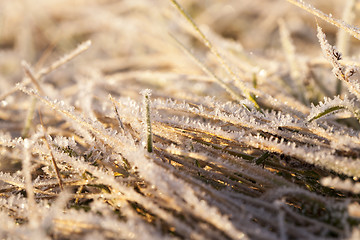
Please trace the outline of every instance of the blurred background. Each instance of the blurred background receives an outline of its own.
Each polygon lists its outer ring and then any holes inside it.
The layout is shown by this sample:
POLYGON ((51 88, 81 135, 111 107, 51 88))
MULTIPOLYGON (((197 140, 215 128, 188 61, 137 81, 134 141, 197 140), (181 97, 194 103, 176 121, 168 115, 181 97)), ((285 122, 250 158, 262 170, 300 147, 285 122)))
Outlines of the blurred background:
MULTIPOLYGON (((196 100, 196 96, 215 96, 220 99, 231 100, 228 94, 209 78, 179 46, 173 38, 180 42, 210 69, 226 82, 232 83, 220 65, 203 43, 192 27, 168 0, 36 0, 1 0, 0 8, 0 94, 7 105, 16 101, 18 112, 9 114, 4 107, 0 112, 3 120, 8 120, 15 114, 19 114, 17 119, 24 119, 28 105, 27 96, 22 103, 23 94, 12 93, 14 86, 24 78, 24 72, 20 64, 23 59, 28 62, 35 72, 49 65, 69 52, 86 40, 93 41, 90 49, 55 71, 42 77, 41 81, 48 93, 54 98, 65 99, 70 104, 82 108, 76 101, 84 95, 79 94, 87 84, 92 84, 92 94, 99 99, 111 92, 115 96, 129 96, 137 99, 140 89, 149 88, 156 90, 154 94, 158 96, 196 100)), ((259 89, 286 102, 287 97, 295 97, 298 102, 293 104, 298 111, 307 114, 311 102, 317 103, 325 96, 333 96, 341 92, 335 91, 336 81, 330 70, 330 66, 322 56, 316 33, 316 20, 312 15, 284 0, 179 0, 205 34, 227 60, 229 64, 243 81, 252 84, 255 75, 259 89), (293 44, 295 56, 302 78, 295 80, 284 49, 279 31, 279 22, 282 22, 293 44), (309 89, 301 95, 295 92, 300 85, 309 89)), ((360 9, 359 1, 314 0, 308 2, 325 13, 331 13, 335 18, 342 19, 348 2, 352 2, 350 14, 345 13, 347 21, 360 24, 356 16, 360 9)), ((358 58, 359 40, 345 35, 346 47, 341 47, 344 57, 356 62, 358 58)), ((331 44, 337 44, 338 29, 318 19, 331 44)))
MULTIPOLYGON (((39 62, 42 56, 50 51, 53 53, 43 62, 49 62, 74 48, 82 41, 90 39, 94 42, 91 50, 86 55, 86 65, 96 67, 106 72, 122 71, 129 68, 144 69, 165 68, 175 64, 175 66, 181 65, 178 60, 170 57, 174 50, 170 47, 175 44, 167 42, 167 36, 169 31, 176 35, 178 30, 192 30, 167 0, 88 0, 39 0, 35 2, 30 0, 1 0, 0 5, 0 72, 2 77, 11 78, 21 76, 20 61, 24 59, 32 64, 44 64, 39 62)), ((204 29, 224 38, 237 43, 247 51, 271 55, 281 48, 278 30, 278 19, 284 19, 293 39, 299 54, 312 54, 318 57, 319 48, 317 42, 314 17, 284 0, 206 0, 202 1, 190 0, 179 1, 195 20, 204 29)), ((331 13, 336 18, 342 18, 345 1, 327 0, 308 0, 314 6, 326 13, 331 13)), ((319 20, 331 43, 335 41, 337 29, 319 20)), ((197 42, 193 39, 187 39, 189 47, 198 47, 197 42)), ((358 51, 354 46, 351 50, 352 55, 357 55, 358 51)), ((360 3, 356 3, 355 13, 359 13, 360 3)), ((359 41, 352 39, 353 44, 357 45, 359 41)), ((355 25, 360 21, 355 18, 355 25)))

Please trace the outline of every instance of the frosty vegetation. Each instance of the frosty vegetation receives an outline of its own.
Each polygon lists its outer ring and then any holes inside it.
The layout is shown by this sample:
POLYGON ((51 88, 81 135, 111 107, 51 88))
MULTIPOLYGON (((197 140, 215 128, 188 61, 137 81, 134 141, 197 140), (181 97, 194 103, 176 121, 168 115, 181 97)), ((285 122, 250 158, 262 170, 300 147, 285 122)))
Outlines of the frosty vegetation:
POLYGON ((1 0, 0 8, 0 239, 146 239, 360 239, 360 82, 359 65, 360 33, 359 2, 354 0, 338 1, 317 0, 309 2, 293 0, 228 0, 224 1, 168 0, 95 0, 89 1, 47 0, 1 0))

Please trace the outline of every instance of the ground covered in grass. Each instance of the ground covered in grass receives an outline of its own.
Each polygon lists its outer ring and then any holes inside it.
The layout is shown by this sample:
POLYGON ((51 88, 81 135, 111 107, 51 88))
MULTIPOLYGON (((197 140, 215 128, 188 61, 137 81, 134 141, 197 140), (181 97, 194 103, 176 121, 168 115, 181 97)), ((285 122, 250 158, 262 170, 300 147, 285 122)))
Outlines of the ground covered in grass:
POLYGON ((356 0, 339 1, 317 0, 305 2, 294 0, 178 0, 14 0, 1 0, 0 6, 0 239, 314 239, 360 239, 360 233, 360 109, 359 58, 360 44, 359 17, 360 5, 356 0))

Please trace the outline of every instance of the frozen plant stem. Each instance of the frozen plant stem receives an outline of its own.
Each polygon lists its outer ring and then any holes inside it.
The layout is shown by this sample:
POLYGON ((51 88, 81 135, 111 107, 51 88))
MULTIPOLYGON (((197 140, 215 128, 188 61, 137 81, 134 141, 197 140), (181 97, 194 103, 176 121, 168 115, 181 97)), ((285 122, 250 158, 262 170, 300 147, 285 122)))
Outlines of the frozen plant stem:
POLYGON ((31 171, 31 156, 32 140, 25 139, 24 142, 24 151, 25 157, 24 155, 23 162, 22 173, 24 177, 25 181, 25 187, 27 196, 28 204, 28 213, 29 221, 30 223, 33 227, 37 225, 37 218, 36 205, 34 191, 32 182, 31 171))
MULTIPOLYGON (((180 47, 187 55, 193 59, 195 63, 197 63, 202 70, 207 74, 217 80, 218 83, 230 94, 233 99, 239 102, 244 98, 233 90, 232 89, 230 85, 225 82, 208 68, 208 67, 197 58, 196 57, 188 48, 179 41, 174 36, 170 34, 170 36, 180 47)), ((246 108, 248 108, 247 105, 246 108)))
MULTIPOLYGON (((343 53, 346 57, 349 53, 350 45, 350 37, 347 33, 344 28, 339 28, 338 31, 337 35, 336 44, 338 47, 339 51, 343 53)), ((353 24, 353 23, 355 16, 355 1, 357 0, 347 0, 343 11, 342 20, 348 24, 353 24)), ((342 83, 339 79, 337 82, 336 91, 336 95, 340 95, 342 90, 342 83)))
POLYGON ((176 0, 170 0, 176 8, 186 19, 192 26, 197 33, 199 34, 201 39, 205 45, 215 56, 221 65, 231 77, 234 81, 238 82, 243 95, 252 102, 257 110, 261 112, 261 109, 256 100, 256 98, 247 88, 239 78, 225 61, 218 51, 212 44, 205 35, 200 29, 189 14, 186 11, 176 0))
POLYGON ((52 163, 55 170, 56 175, 58 180, 59 186, 61 190, 64 190, 63 183, 58 166, 57 165, 56 161, 50 146, 49 142, 48 142, 45 130, 45 127, 44 129, 44 138, 46 145, 49 150, 52 163))
POLYGON ((149 153, 152 152, 153 148, 152 136, 151 119, 150 99, 151 94, 151 90, 149 89, 145 89, 142 93, 144 98, 145 112, 146 133, 146 138, 147 150, 149 153))
POLYGON ((319 25, 317 25, 317 32, 318 32, 317 36, 319 40, 321 48, 326 59, 330 62, 333 67, 332 71, 335 76, 340 80, 344 82, 348 87, 350 92, 354 94, 359 100, 360 98, 360 91, 358 82, 353 80, 351 82, 350 77, 357 72, 357 68, 356 67, 347 65, 343 66, 340 62, 342 58, 342 54, 333 46, 328 43, 325 33, 324 33, 319 25))
POLYGON ((29 137, 29 134, 32 123, 32 121, 34 117, 37 100, 35 97, 32 97, 29 109, 28 108, 27 114, 24 125, 24 127, 21 134, 23 138, 25 138, 29 137))
POLYGON ((21 64, 27 77, 29 78, 34 85, 37 90, 40 94, 45 95, 43 90, 39 83, 38 79, 28 63, 26 61, 22 61, 21 64))
POLYGON ((63 182, 61 176, 60 177, 60 172, 58 167, 54 156, 50 146, 49 142, 47 138, 47 135, 46 130, 43 123, 40 111, 39 109, 39 116, 40 120, 44 135, 43 136, 45 143, 50 153, 51 160, 54 168, 55 170, 56 176, 58 180, 59 186, 61 190, 64 190, 63 186, 63 182))
MULTIPOLYGON (((27 138, 28 137, 32 122, 32 121, 34 117, 37 100, 35 97, 32 97, 32 99, 30 107, 29 107, 25 121, 24 128, 22 132, 22 136, 23 138, 27 138)), ((31 81, 34 85, 37 90, 40 94, 44 95, 44 92, 41 87, 38 80, 32 70, 30 66, 26 61, 22 61, 21 64, 24 70, 25 74, 31 81)))
POLYGON ((344 22, 334 18, 330 15, 326 14, 319 10, 315 8, 311 5, 301 0, 286 0, 289 2, 296 6, 297 6, 303 9, 317 17, 318 17, 331 24, 345 31, 350 34, 354 37, 358 39, 360 39, 360 33, 358 29, 353 27, 349 25, 344 22))
POLYGON ((116 105, 116 102, 114 98, 109 94, 109 97, 112 102, 116 116, 117 119, 119 124, 120 129, 124 132, 124 128, 125 129, 120 117, 118 109, 116 105))
POLYGON ((58 60, 54 62, 49 66, 40 70, 37 74, 40 78, 41 77, 57 69, 61 66, 65 64, 74 58, 87 50, 91 45, 91 40, 88 40, 80 44, 73 50, 69 53, 65 55, 61 58, 58 60))
MULTIPOLYGON (((8 91, 4 93, 0 96, 0 100, 4 99, 18 90, 22 87, 28 85, 31 81, 36 85, 33 80, 35 79, 40 80, 46 75, 62 66, 68 62, 88 49, 91 45, 91 41, 89 40, 82 43, 72 51, 58 60, 54 62, 49 66, 41 69, 37 72, 32 74, 34 78, 29 77, 31 78, 22 82, 18 85, 8 91)), ((23 67, 25 68, 25 72, 28 76, 30 74, 28 73, 32 73, 31 71, 27 71, 26 66, 25 67, 23 63, 23 67)))
POLYGON ((292 93, 296 96, 306 105, 308 105, 308 102, 304 94, 305 90, 304 91, 303 78, 303 74, 301 74, 301 70, 297 60, 296 54, 296 50, 292 40, 291 35, 283 19, 280 19, 278 23, 279 25, 279 29, 282 47, 290 68, 290 75, 292 79, 292 84, 291 82, 292 88, 297 89, 292 93))

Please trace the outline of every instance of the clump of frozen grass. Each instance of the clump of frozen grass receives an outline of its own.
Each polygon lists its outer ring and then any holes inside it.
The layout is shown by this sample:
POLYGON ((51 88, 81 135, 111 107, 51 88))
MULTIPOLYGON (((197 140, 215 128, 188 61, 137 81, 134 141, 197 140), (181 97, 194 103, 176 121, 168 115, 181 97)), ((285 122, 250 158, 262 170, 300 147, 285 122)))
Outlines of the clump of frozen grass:
MULTIPOLYGON (((0 237, 6 239, 32 238, 43 239, 147 239, 348 239, 358 236, 359 220, 360 134, 359 120, 358 73, 352 65, 360 65, 356 59, 349 59, 349 49, 358 49, 360 43, 349 41, 344 32, 358 37, 358 30, 350 25, 355 1, 349 0, 344 10, 344 22, 322 12, 302 1, 287 0, 343 30, 338 36, 339 49, 330 44, 325 34, 330 35, 333 30, 316 25, 312 15, 302 15, 299 11, 290 18, 285 14, 295 9, 282 1, 249 0, 206 3, 191 0, 159 2, 159 8, 149 12, 154 3, 144 0, 115 2, 94 0, 90 3, 78 2, 69 10, 66 2, 38 1, 39 7, 21 9, 12 1, 0 1, 0 9, 7 9, 0 18, 4 38, 0 38, 0 56, 0 81, 2 85, 0 115, 0 150, 2 158, 0 165, 0 237), (343 94, 337 87, 340 80, 351 93, 343 94), (17 35, 14 30, 20 22, 26 28, 17 35), (317 26, 318 34, 306 39, 301 33, 313 33, 317 26), (303 22, 313 22, 313 29, 303 22), (16 69, 23 58, 22 69, 16 69)), ((330 8, 336 13, 340 2, 330 8)))

